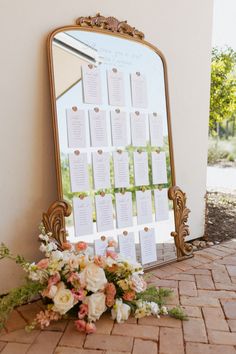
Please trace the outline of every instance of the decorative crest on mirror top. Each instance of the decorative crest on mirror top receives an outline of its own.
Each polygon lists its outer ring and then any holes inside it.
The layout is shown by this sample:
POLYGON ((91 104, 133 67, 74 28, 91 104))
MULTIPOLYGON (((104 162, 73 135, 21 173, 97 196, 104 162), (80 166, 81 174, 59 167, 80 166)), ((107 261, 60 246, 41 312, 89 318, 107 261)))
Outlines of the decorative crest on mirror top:
POLYGON ((76 24, 81 27, 87 27, 98 28, 108 30, 114 33, 115 32, 121 33, 133 37, 141 39, 141 40, 144 39, 144 33, 131 26, 126 22, 128 21, 120 21, 114 17, 106 17, 99 14, 101 13, 97 13, 96 16, 80 17, 76 20, 76 24))

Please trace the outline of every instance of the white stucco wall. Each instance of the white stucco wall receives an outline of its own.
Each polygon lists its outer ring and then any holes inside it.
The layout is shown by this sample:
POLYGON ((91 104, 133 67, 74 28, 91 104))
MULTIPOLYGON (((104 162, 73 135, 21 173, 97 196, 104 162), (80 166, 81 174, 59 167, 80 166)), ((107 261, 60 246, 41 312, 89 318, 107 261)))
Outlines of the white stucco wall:
MULTIPOLYGON (((27 0, 16 2, 0 0, 1 45, 0 66, 1 70, 0 89, 0 114, 1 118, 0 137, 0 157, 1 161, 0 184, 1 205, 0 220, 0 238, 15 252, 19 252, 32 261, 38 255, 37 228, 42 213, 56 197, 56 184, 48 75, 47 69, 46 42, 47 35, 57 27, 73 24, 76 18, 82 15, 94 14, 98 11, 105 15, 113 15, 120 19, 127 19, 130 24, 145 32, 146 39, 161 49, 167 58, 168 67, 172 123, 177 184, 188 194, 188 205, 192 211, 189 223, 191 228, 191 237, 198 237, 203 234, 204 218, 204 201, 206 174, 208 110, 209 97, 210 57, 213 0, 128 0, 103 0, 99 1, 91 0, 82 1, 74 0, 42 0, 38 2, 27 0)), ((20 283, 22 275, 18 267, 5 261, 0 264, 0 293, 6 292, 10 288, 20 283)))

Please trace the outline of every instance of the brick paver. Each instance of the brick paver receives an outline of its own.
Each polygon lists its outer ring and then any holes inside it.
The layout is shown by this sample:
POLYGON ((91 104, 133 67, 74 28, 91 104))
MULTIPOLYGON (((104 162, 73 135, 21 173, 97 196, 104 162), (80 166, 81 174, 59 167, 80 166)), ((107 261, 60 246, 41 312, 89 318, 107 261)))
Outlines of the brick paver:
POLYGON ((180 304, 188 315, 190 320, 182 322, 168 317, 157 318, 150 316, 138 320, 131 318, 124 324, 117 324, 112 321, 109 314, 105 314, 97 324, 97 332, 92 335, 86 335, 75 330, 73 321, 64 320, 54 324, 44 331, 36 330, 30 333, 25 332, 23 327, 33 319, 35 314, 42 305, 40 301, 29 305, 22 306, 14 311, 11 315, 4 330, 0 332, 0 354, 125 354, 236 354, 236 244, 235 239, 224 243, 195 253, 193 258, 156 269, 151 271, 148 282, 158 287, 167 287, 172 288, 174 295, 167 303, 171 307, 180 304))

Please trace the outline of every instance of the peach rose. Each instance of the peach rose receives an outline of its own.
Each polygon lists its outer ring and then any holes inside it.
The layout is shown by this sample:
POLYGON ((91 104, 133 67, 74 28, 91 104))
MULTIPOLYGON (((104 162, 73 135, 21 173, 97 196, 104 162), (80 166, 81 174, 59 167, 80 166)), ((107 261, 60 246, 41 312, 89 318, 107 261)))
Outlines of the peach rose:
POLYGON ((49 260, 46 258, 41 260, 36 264, 36 265, 38 269, 45 269, 47 268, 49 264, 49 260))
POLYGON ((135 291, 129 291, 125 293, 124 292, 123 299, 127 301, 132 301, 135 297, 135 291))
POLYGON ((72 247, 71 243, 67 242, 63 242, 62 245, 62 249, 65 250, 71 250, 72 248, 72 247))
POLYGON ((86 322, 83 320, 79 320, 81 319, 77 320, 74 322, 77 330, 82 332, 86 330, 86 322))
POLYGON ((82 241, 80 242, 79 242, 76 244, 75 245, 76 250, 80 252, 84 251, 86 250, 88 246, 86 242, 82 241))
POLYGON ((104 268, 106 264, 106 262, 105 257, 101 256, 94 256, 94 263, 98 266, 102 268, 104 268))
POLYGON ((94 323, 88 323, 87 322, 85 331, 87 334, 91 334, 94 333, 96 330, 96 328, 94 323))

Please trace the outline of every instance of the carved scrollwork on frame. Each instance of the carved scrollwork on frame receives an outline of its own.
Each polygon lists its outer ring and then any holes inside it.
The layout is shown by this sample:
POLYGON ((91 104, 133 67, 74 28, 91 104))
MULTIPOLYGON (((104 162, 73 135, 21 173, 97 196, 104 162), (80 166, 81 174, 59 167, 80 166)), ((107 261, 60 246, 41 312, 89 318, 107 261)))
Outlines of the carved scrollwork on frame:
POLYGON ((170 234, 174 237, 176 248, 177 254, 177 258, 179 259, 186 256, 191 256, 193 252, 193 246, 190 244, 185 242, 185 237, 189 235, 189 227, 187 224, 188 217, 190 210, 186 206, 186 195, 178 186, 173 186, 168 190, 169 200, 173 200, 175 213, 175 222, 176 230, 170 234))
POLYGON ((43 216, 42 221, 47 233, 51 233, 52 234, 52 238, 57 244, 59 249, 60 248, 61 248, 62 243, 66 241, 65 217, 68 217, 71 213, 72 210, 70 204, 63 200, 60 200, 55 202, 51 205, 46 213, 43 213, 43 216))
POLYGON ((81 27, 87 27, 98 28, 108 30, 112 32, 116 32, 128 35, 135 38, 144 39, 144 33, 131 26, 126 22, 128 21, 120 21, 114 17, 107 17, 103 16, 99 13, 95 15, 97 16, 80 17, 76 20, 76 24, 81 27))

